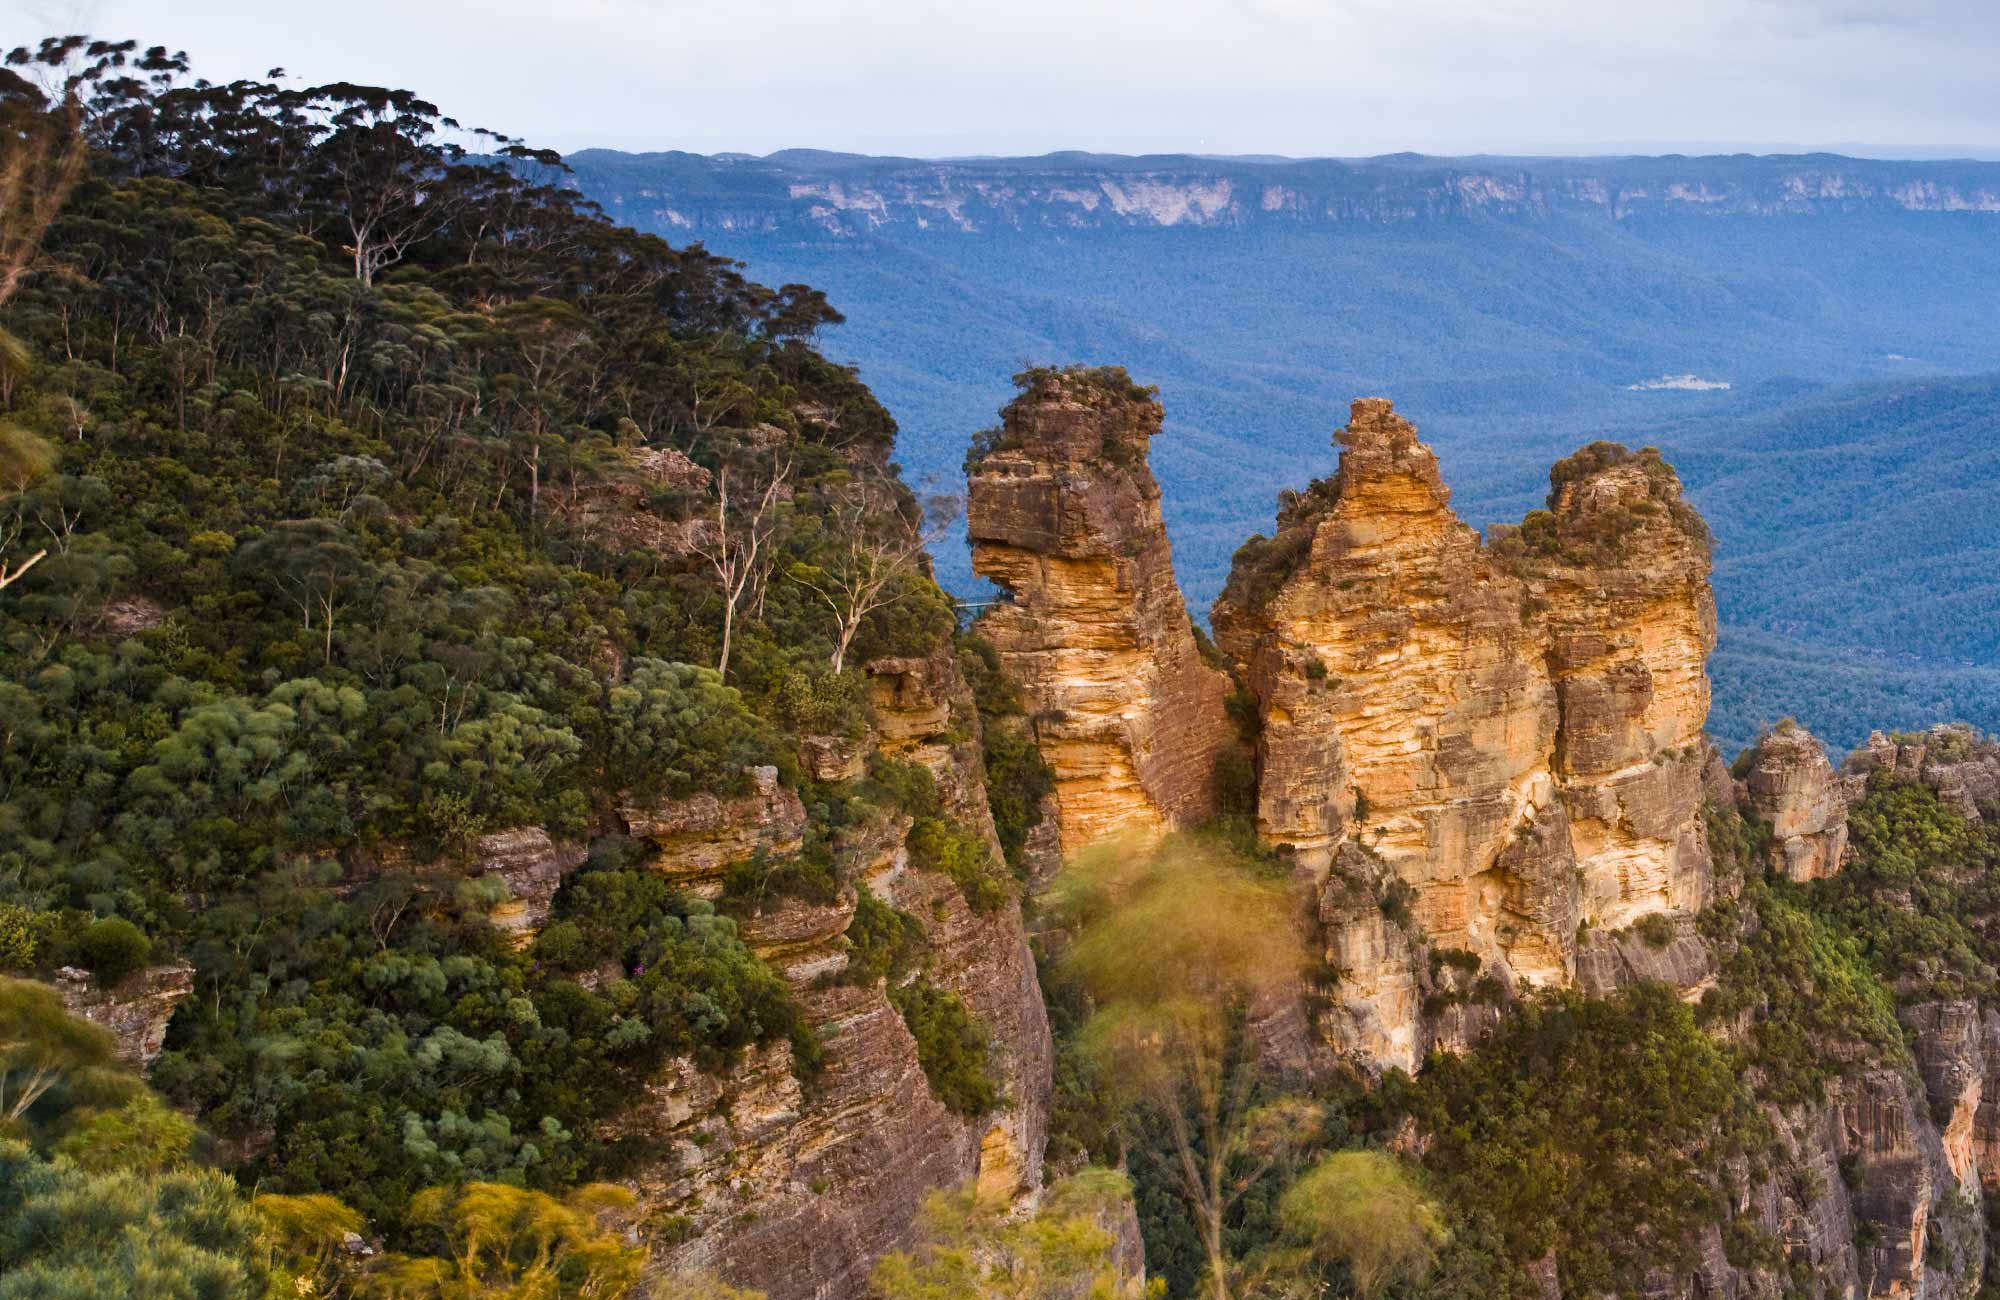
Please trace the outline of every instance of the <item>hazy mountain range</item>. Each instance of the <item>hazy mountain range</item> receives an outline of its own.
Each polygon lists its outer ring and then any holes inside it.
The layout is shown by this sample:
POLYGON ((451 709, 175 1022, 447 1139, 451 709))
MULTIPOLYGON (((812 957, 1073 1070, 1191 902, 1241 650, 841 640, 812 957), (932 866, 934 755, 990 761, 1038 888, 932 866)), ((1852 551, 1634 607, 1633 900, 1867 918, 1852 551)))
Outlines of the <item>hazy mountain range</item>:
MULTIPOLYGON (((1859 741, 1871 720, 1920 724, 1958 715, 2000 727, 2000 585, 1992 578, 2000 521, 1993 471, 1999 380, 1974 378, 2000 369, 2000 162, 1864 160, 1833 155, 1313 160, 1073 154, 935 161, 790 151, 761 158, 588 151, 571 158, 578 185, 619 220, 743 259, 763 282, 801 280, 824 289, 849 318, 821 343, 856 366, 904 426, 898 450, 912 478, 954 478, 968 434, 989 424, 1023 362, 1117 362, 1161 389, 1169 423, 1154 452, 1183 582, 1197 611, 1218 591, 1236 544, 1269 526, 1274 492, 1333 469, 1329 436, 1355 395, 1388 394, 1440 449, 1462 513, 1478 523, 1516 518, 1539 502, 1548 461, 1597 436, 1663 446, 1718 533, 1717 591, 1724 622, 1713 729, 1726 744, 1748 741, 1759 724, 1792 713, 1839 745, 1859 741)), ((946 585, 971 588, 960 550, 939 557, 946 585)))

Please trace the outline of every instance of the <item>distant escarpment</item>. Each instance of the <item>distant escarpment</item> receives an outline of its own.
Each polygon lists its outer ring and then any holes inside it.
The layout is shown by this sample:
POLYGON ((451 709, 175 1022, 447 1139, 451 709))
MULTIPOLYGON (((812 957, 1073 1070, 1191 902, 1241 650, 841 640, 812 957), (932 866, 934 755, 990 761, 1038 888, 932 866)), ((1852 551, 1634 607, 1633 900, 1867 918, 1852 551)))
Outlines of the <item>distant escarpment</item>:
POLYGON ((1024 392, 1003 411, 1003 425, 982 439, 969 463, 968 529, 975 571, 1002 587, 1005 597, 984 613, 977 626, 1030 701, 1035 738, 1055 775, 1061 845, 1065 854, 1107 834, 1190 826, 1213 814, 1216 755, 1231 741, 1224 707, 1228 678, 1203 660, 1175 578, 1156 484, 1146 464, 1147 443, 1161 428, 1162 407, 1118 369, 1032 372, 1021 377, 1024 392))
POLYGON ((1653 912, 1696 912, 1710 895, 1709 857, 1700 826, 1702 731, 1709 699, 1704 663, 1716 635, 1705 532, 1657 455, 1599 443, 1555 467, 1549 507, 1487 544, 1453 513, 1434 455, 1383 399, 1355 402, 1336 475, 1282 499, 1276 536, 1246 544, 1212 616, 1218 642, 1237 664, 1259 707, 1257 831, 1320 881, 1329 961, 1343 973, 1332 1041, 1380 1063, 1414 1067, 1436 1038, 1420 1009, 1430 991, 1419 948, 1392 930, 1420 934, 1433 949, 1470 952, 1507 984, 1562 985, 1574 978, 1579 932, 1622 928, 1653 912))
POLYGON ((961 234, 1010 231, 1257 227, 1275 224, 1388 223, 1459 217, 1539 218, 1572 213, 1616 219, 1662 214, 1762 216, 1879 212, 2000 212, 2000 163, 1868 160, 1828 154, 1753 157, 1457 158, 1404 154, 1362 159, 1217 158, 1188 155, 1123 156, 1072 152, 1035 157, 932 160, 789 150, 762 157, 585 150, 570 158, 584 190, 624 221, 674 234, 780 234, 803 238, 852 238, 882 232, 961 234))

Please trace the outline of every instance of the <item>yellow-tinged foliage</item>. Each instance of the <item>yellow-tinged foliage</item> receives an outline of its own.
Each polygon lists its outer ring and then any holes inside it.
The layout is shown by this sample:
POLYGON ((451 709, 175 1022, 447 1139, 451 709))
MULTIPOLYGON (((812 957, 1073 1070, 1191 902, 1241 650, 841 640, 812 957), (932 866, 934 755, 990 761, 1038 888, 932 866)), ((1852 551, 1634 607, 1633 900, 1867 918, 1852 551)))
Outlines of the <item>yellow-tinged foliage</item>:
POLYGON ((55 990, 39 983, 0 977, 0 1126, 27 1128, 53 1126, 90 1108, 122 1104, 143 1091, 139 1079, 116 1059, 116 1039, 105 1029, 69 1014, 55 990))
POLYGON ((603 1183, 580 1187, 561 1198, 503 1184, 473 1182, 457 1188, 431 1187, 413 1198, 408 1221, 432 1228, 442 1236, 445 1253, 440 1256, 389 1255, 361 1283, 361 1294, 400 1300, 620 1300, 639 1283, 647 1253, 642 1246, 628 1245, 620 1221, 636 1201, 630 1191, 603 1183))
POLYGON ((922 1238, 914 1251, 892 1253, 878 1262, 872 1277, 873 1292, 884 1300, 1129 1300, 1162 1294, 1160 1288, 1146 1289, 1138 1277, 1120 1275, 1114 1234, 1104 1225, 1130 1190, 1122 1173, 1093 1167, 1049 1188, 1035 1214, 1015 1217, 1004 1207, 983 1203, 972 1186, 933 1193, 925 1202, 921 1222, 922 1238))
POLYGON ((1081 853, 1057 880, 1056 901, 1078 924, 1077 936, 1063 956, 1064 969, 1088 990, 1100 1011, 1088 1032, 1105 1053, 1120 1057, 1120 1064, 1144 1071, 1171 1068, 1188 1057, 1218 1054, 1229 1011, 1296 978, 1304 963, 1294 902, 1283 883, 1254 876, 1221 839, 1178 835, 1150 850, 1129 840, 1111 841, 1081 853))
POLYGON ((83 113, 80 104, 73 94, 52 105, 28 96, 12 96, 0 102, 0 304, 6 304, 34 260, 44 234, 82 174, 87 157, 87 143, 81 129, 83 113))
POLYGON ((89 1173, 106 1173, 121 1170, 144 1174, 156 1174, 183 1163, 197 1131, 192 1120, 169 1107, 154 1094, 145 1092, 116 1108, 89 1113, 76 1128, 55 1144, 54 1154, 67 1158, 89 1173))
POLYGON ((339 1293, 341 1256, 337 1253, 348 1235, 360 1233, 365 1223, 361 1215, 334 1197, 323 1195, 288 1195, 264 1194, 253 1199, 250 1206, 262 1226, 261 1237, 268 1269, 275 1277, 290 1278, 291 1292, 299 1297, 325 1296, 339 1293))
POLYGON ((1086 850, 1057 880, 1057 901, 1075 935, 1061 959, 1063 974, 1088 994, 1094 1008, 1078 1039, 1100 1082, 1128 1110, 1147 1112, 1159 1122, 1173 1148, 1169 1178, 1198 1225, 1208 1269, 1207 1292, 1216 1300, 1229 1300, 1233 1264, 1225 1243, 1225 1224, 1234 1205, 1288 1155, 1314 1139, 1324 1118, 1316 1104, 1288 1099, 1259 1106, 1255 1037, 1242 1032, 1246 1010, 1285 991, 1306 965, 1297 904, 1284 882, 1261 874, 1219 837, 1172 836, 1154 847, 1124 840, 1086 850))
POLYGON ((1447 1235, 1438 1212, 1406 1169, 1394 1157, 1380 1151, 1354 1150, 1327 1155, 1287 1189, 1280 1203, 1280 1215, 1288 1233, 1312 1256, 1346 1263, 1359 1296, 1373 1296, 1394 1282, 1422 1280, 1447 1235))

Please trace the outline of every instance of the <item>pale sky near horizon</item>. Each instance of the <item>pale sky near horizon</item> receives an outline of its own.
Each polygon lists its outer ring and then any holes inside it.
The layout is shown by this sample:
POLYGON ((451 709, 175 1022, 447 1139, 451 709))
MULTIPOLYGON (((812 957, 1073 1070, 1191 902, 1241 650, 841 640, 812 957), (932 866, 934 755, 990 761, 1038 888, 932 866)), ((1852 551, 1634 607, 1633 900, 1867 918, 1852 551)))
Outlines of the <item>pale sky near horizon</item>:
POLYGON ((410 87, 461 119, 567 151, 589 146, 755 152, 804 147, 929 156, 1076 150, 1357 156, 1386 152, 1653 152, 1835 148, 1887 156, 1963 152, 2000 157, 2000 0, 1153 0, 1147 4, 1081 0, 707 0, 400 0, 350 0, 339 7, 251 0, 0 0, 0 46, 65 30, 184 48, 200 74, 221 82, 282 66, 302 82, 348 80, 410 87))

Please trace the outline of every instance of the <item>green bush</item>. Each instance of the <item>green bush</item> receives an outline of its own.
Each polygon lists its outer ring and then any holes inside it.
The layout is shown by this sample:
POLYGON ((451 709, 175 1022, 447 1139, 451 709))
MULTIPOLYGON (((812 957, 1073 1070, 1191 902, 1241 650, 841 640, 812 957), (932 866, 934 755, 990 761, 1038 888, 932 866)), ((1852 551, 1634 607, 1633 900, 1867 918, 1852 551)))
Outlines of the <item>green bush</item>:
POLYGON ((1642 917, 1634 924, 1633 930, 1647 946, 1657 949, 1662 949, 1670 945, 1676 937, 1677 931, 1673 919, 1664 913, 1655 912, 1642 917))
POLYGON ((120 917, 101 918, 85 927, 74 943, 78 961, 106 986, 115 985, 146 966, 153 947, 146 935, 133 923, 120 917))
POLYGON ((0 902, 0 972, 24 973, 36 969, 44 960, 58 929, 59 919, 51 914, 37 911, 15 903, 0 902))
POLYGON ((958 664, 973 692, 981 721, 988 804, 1006 863, 1018 877, 1024 873, 1023 853, 1029 833, 1041 822, 1043 799, 1054 790, 1054 775, 1040 754, 1017 690, 1005 676, 994 648, 978 636, 965 635, 959 639, 958 664))
POLYGON ((953 1112, 967 1117, 983 1114, 998 1104, 1001 1095, 990 1070, 988 1037, 956 994, 939 988, 919 978, 890 990, 889 996, 915 1040, 919 1061, 934 1095, 953 1112))
POLYGON ((1350 1150, 1324 1157, 1285 1190, 1278 1209, 1286 1230, 1312 1254, 1345 1263, 1359 1297, 1373 1297, 1397 1281, 1421 1282, 1448 1235, 1439 1213, 1408 1170, 1383 1151, 1350 1150))
POLYGON ((910 862, 916 868, 941 872, 953 880, 970 908, 977 913, 989 914, 1013 902, 1015 895, 1014 884, 984 838, 943 817, 920 817, 912 825, 907 840, 910 862))
POLYGON ((848 963, 843 975, 846 982, 868 985, 897 977, 912 967, 921 956, 924 948, 924 935, 921 925, 912 917, 877 898, 866 886, 858 887, 856 910, 845 936, 849 946, 848 963))

